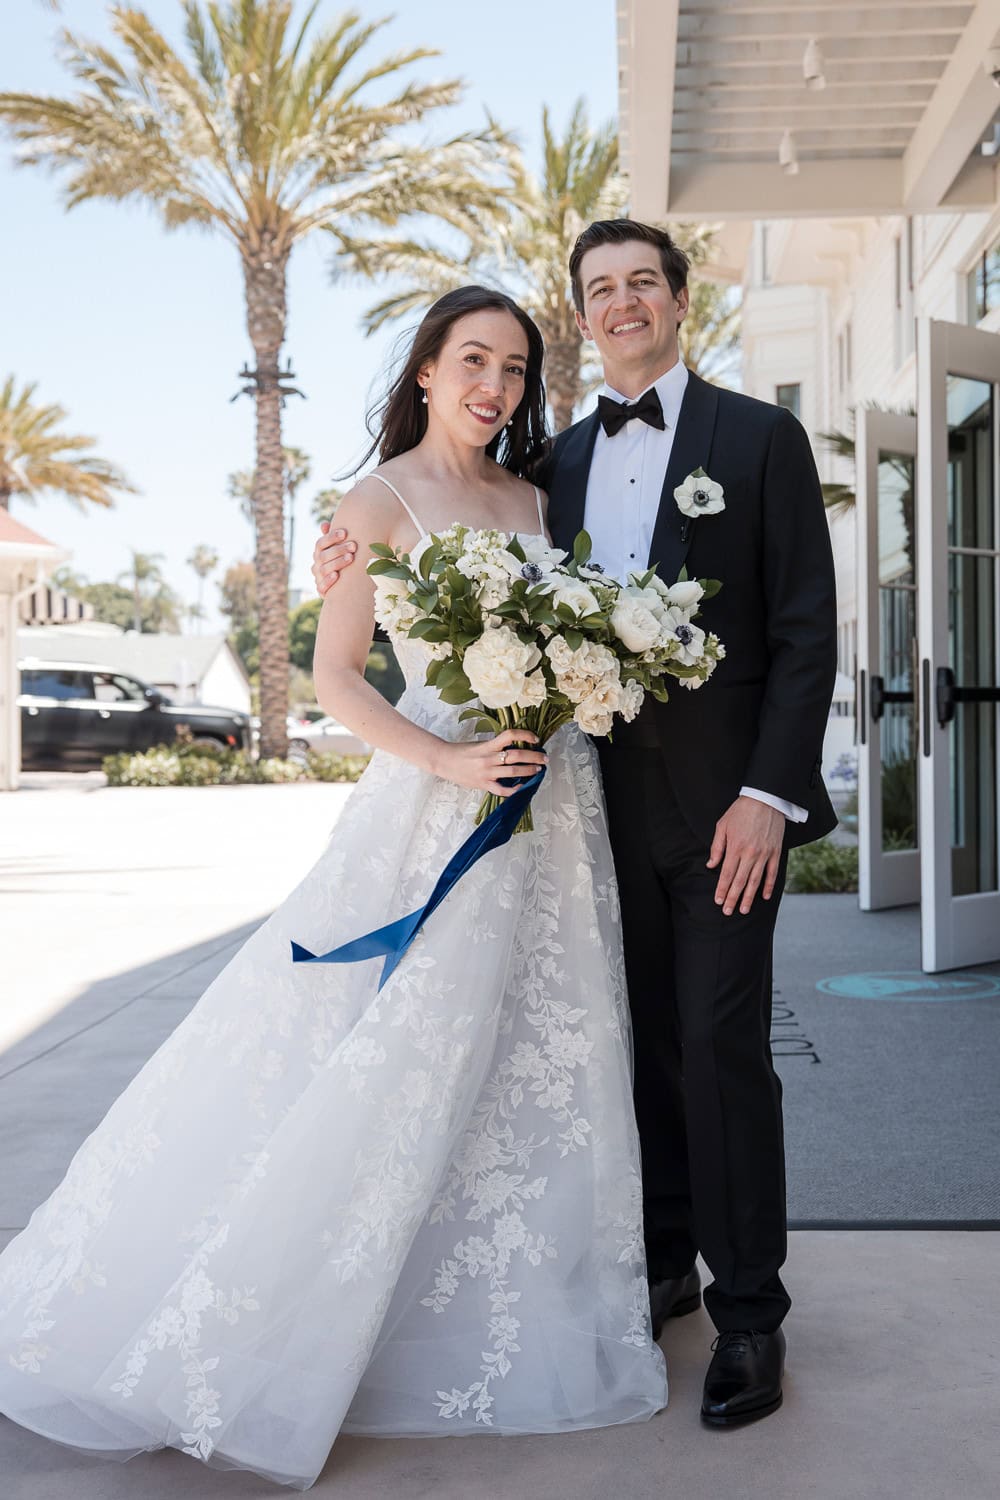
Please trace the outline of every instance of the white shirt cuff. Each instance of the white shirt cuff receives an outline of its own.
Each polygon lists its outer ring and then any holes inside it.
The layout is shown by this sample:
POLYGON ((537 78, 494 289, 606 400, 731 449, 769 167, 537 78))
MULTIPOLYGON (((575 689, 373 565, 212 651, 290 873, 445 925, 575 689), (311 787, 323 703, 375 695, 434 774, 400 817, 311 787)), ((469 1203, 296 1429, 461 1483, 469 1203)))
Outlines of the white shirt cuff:
POLYGON ((740 791, 740 795, 749 797, 759 801, 779 811, 790 821, 797 823, 805 823, 808 818, 808 811, 797 805, 763 791, 743 786, 740 791))

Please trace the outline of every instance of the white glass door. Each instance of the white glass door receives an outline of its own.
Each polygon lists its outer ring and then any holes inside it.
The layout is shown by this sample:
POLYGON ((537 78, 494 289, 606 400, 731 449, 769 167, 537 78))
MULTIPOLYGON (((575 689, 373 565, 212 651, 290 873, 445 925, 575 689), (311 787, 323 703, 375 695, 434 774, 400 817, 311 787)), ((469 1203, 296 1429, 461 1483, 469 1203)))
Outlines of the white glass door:
POLYGON ((998 390, 1000 386, 1000 335, 920 318, 918 322, 918 485, 917 561, 921 720, 919 819, 920 829, 922 949, 924 970, 935 972, 1000 958, 1000 877, 998 871, 998 603, 1000 596, 1000 530, 998 524, 998 390))
POLYGON ((915 699, 917 593, 915 484, 917 425, 915 417, 859 408, 856 420, 856 457, 858 644, 858 791, 859 901, 863 911, 916 903, 920 898, 917 799, 918 722, 915 699))

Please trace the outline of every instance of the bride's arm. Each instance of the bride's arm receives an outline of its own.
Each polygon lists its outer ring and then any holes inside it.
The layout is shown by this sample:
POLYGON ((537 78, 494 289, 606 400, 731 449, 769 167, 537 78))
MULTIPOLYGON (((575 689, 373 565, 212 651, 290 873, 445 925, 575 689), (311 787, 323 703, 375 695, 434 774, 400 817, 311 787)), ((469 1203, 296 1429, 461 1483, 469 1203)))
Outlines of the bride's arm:
POLYGON ((361 483, 342 502, 338 514, 358 545, 357 565, 345 570, 338 587, 325 596, 319 619, 314 656, 314 680, 318 700, 325 711, 370 745, 392 753, 424 770, 466 786, 507 795, 515 788, 501 785, 496 778, 503 773, 499 753, 507 746, 506 766, 545 764, 546 755, 513 742, 537 740, 529 731, 506 731, 492 740, 452 743, 417 725, 398 712, 363 678, 374 627, 374 580, 366 573, 372 542, 394 545, 392 533, 399 520, 399 507, 382 485, 361 483))

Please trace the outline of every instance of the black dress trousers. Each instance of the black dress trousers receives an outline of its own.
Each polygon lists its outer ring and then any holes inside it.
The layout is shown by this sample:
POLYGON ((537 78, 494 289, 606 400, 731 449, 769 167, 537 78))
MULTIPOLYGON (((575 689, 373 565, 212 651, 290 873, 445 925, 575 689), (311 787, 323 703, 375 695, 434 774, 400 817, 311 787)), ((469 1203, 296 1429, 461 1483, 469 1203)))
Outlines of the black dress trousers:
POLYGON ((686 1274, 700 1251, 715 1279, 704 1293, 705 1306, 719 1330, 775 1330, 791 1305, 778 1273, 786 1255, 785 1183, 780 1081, 773 1066, 770 1045, 773 934, 785 872, 785 857, 770 902, 758 895, 749 914, 725 916, 713 899, 719 871, 705 868, 710 849, 690 827, 667 774, 662 747, 626 737, 627 744, 599 742, 611 840, 620 890, 626 967, 635 1056, 635 1100, 641 1147, 646 1246, 650 1280, 686 1274))

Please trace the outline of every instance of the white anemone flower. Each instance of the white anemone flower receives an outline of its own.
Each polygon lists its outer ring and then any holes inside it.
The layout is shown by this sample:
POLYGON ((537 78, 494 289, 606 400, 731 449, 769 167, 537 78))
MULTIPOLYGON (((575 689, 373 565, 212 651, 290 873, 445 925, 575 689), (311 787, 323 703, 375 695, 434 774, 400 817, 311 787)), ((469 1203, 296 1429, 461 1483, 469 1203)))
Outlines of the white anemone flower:
POLYGON ((718 513, 725 508, 723 487, 708 476, 700 467, 689 474, 681 484, 674 489, 674 497, 678 507, 685 516, 694 517, 718 513))

